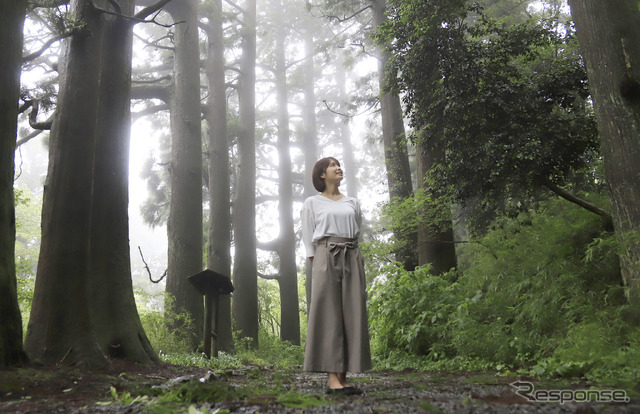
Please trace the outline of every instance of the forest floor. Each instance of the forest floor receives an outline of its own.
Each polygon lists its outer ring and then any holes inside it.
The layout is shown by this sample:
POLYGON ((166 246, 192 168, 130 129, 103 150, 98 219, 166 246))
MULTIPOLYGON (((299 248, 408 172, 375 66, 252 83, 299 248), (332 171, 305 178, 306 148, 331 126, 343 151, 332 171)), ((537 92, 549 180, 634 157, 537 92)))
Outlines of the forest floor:
MULTIPOLYGON (((114 362, 108 371, 95 372, 61 367, 30 367, 0 370, 0 413, 222 413, 578 413, 583 414, 608 413, 640 413, 640 397, 630 395, 627 402, 611 402, 611 392, 600 395, 610 402, 594 402, 595 397, 589 397, 590 402, 560 402, 529 401, 523 394, 534 395, 540 400, 548 400, 560 395, 565 399, 584 400, 586 394, 579 391, 592 388, 581 382, 546 382, 521 378, 518 386, 512 385, 517 379, 484 373, 448 374, 411 371, 375 371, 352 377, 352 382, 365 392, 360 396, 327 396, 324 391, 326 376, 270 367, 248 366, 236 369, 212 371, 206 369, 165 364, 149 367, 114 362)), ((616 400, 627 391, 619 390, 616 400)))

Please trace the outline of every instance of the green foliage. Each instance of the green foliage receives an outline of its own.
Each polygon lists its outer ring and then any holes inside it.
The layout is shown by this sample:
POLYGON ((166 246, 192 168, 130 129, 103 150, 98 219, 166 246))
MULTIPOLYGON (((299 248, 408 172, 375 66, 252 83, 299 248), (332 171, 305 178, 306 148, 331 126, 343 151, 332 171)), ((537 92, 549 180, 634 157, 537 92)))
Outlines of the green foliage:
MULTIPOLYGON (((275 400, 279 404, 283 406, 303 409, 314 406, 322 406, 331 403, 322 396, 300 393, 294 390, 283 390, 281 383, 277 382, 268 386, 264 383, 259 381, 252 381, 249 385, 237 386, 224 381, 202 382, 191 381, 174 387, 141 388, 133 391, 123 391, 119 393, 112 385, 110 391, 113 401, 105 402, 99 405, 109 405, 114 402, 123 405, 129 405, 137 403, 145 403, 144 411, 155 413, 171 413, 181 411, 185 404, 190 404, 188 412, 209 412, 197 410, 196 404, 210 404, 223 401, 232 401, 245 400, 258 402, 275 400)), ((226 410, 214 412, 229 412, 226 410)))
POLYGON ((157 403, 193 403, 214 402, 226 400, 231 400, 243 398, 247 396, 246 390, 237 388, 230 384, 222 382, 208 383, 210 384, 192 383, 184 384, 165 393, 159 396, 157 403))
POLYGON ((192 327, 193 323, 187 313, 177 313, 173 311, 171 306, 172 300, 170 296, 165 296, 165 306, 167 310, 163 310, 152 309, 140 305, 148 295, 141 291, 137 292, 138 311, 143 327, 154 349, 160 354, 187 353, 191 352, 190 332, 192 332, 192 327))
MULTIPOLYGON (((604 305, 603 297, 611 299, 612 290, 616 290, 620 280, 615 257, 610 254, 591 267, 584 260, 584 251, 603 225, 597 216, 566 206, 564 202, 549 202, 535 214, 521 214, 518 218, 502 220, 483 240, 481 245, 473 246, 468 253, 474 257, 474 264, 466 270, 462 281, 473 291, 481 291, 484 298, 459 316, 458 327, 460 333, 454 340, 456 348, 463 352, 491 360, 518 365, 548 355, 566 334, 566 328, 572 323, 581 323, 594 307, 604 305)), ((620 298, 614 298, 613 304, 620 305, 620 298)))
POLYGON ((207 359, 204 354, 194 353, 178 350, 171 352, 160 352, 160 357, 163 361, 178 365, 193 366, 215 370, 235 369, 245 366, 262 366, 277 367, 283 369, 293 369, 303 364, 304 356, 304 348, 282 341, 276 336, 260 331, 259 336, 259 349, 245 345, 245 341, 250 341, 249 338, 240 339, 236 334, 234 339, 235 347, 233 354, 219 352, 218 358, 207 359))
POLYGON ((434 186, 443 194, 450 193, 454 199, 477 207, 480 211, 503 212, 513 200, 530 202, 532 196, 538 196, 545 179, 560 184, 571 182, 574 174, 597 159, 598 142, 595 121, 590 101, 585 68, 577 49, 571 26, 532 19, 526 22, 509 24, 486 17, 476 3, 462 0, 397 0, 392 3, 390 18, 378 35, 378 43, 392 44, 393 74, 398 74, 396 88, 403 94, 406 107, 416 133, 413 138, 429 150, 446 155, 432 172, 434 186))
POLYGON ((279 335, 280 331, 280 306, 279 287, 277 281, 273 280, 267 280, 260 278, 258 280, 258 306, 259 322, 260 328, 269 332, 273 335, 279 335))
POLYGON ((369 310, 374 352, 386 357, 394 350, 401 349, 411 354, 426 355, 436 359, 453 354, 449 344, 451 340, 447 326, 449 317, 460 303, 459 285, 452 281, 452 275, 434 276, 429 275, 429 267, 422 267, 412 271, 407 271, 398 263, 393 263, 384 269, 370 290, 369 310))
POLYGON ((40 212, 43 196, 32 193, 28 187, 24 186, 15 189, 16 240, 15 249, 15 257, 18 301, 22 315, 23 327, 25 335, 28 323, 35 284, 35 277, 40 245, 40 212))
MULTIPOLYGON (((118 393, 115 387, 111 386, 110 391, 111 396, 114 400, 120 404, 124 405, 128 405, 141 402, 148 402, 149 399, 148 396, 140 396, 132 397, 131 393, 127 391, 123 391, 122 393, 118 393)), ((105 405, 107 404, 102 404, 105 405)))
MULTIPOLYGON (((168 169, 166 167, 167 163, 157 159, 150 155, 145 161, 139 177, 147 181, 148 198, 144 201, 140 207, 140 212, 143 218, 144 222, 152 227, 160 226, 166 224, 169 212, 169 183, 170 181, 168 169)), ((168 158, 169 137, 162 135, 160 144, 162 156, 168 158)))
MULTIPOLYGON (((438 196, 429 190, 422 188, 416 190, 412 198, 394 198, 382 206, 381 215, 378 222, 381 227, 395 235, 414 233, 419 226, 430 232, 429 237, 437 238, 439 233, 446 227, 451 225, 451 219, 450 200, 448 196, 438 196)), ((375 250, 377 257, 392 257, 394 253, 402 249, 410 240, 403 237, 395 237, 382 243, 378 243, 375 250)))
POLYGON ((327 405, 330 403, 325 397, 321 396, 306 394, 299 393, 295 391, 289 391, 279 395, 276 401, 283 406, 304 409, 315 406, 322 406, 327 405))
POLYGON ((581 377, 595 381, 616 382, 626 387, 637 383, 640 373, 635 362, 640 357, 638 313, 626 303, 616 253, 618 247, 609 234, 602 231, 603 223, 599 217, 564 201, 547 201, 538 209, 515 217, 498 219, 486 236, 466 245, 460 254, 469 266, 456 272, 434 277, 426 266, 409 273, 395 264, 385 267, 370 290, 370 320, 373 347, 380 367, 408 367, 416 369, 492 369, 506 372, 517 368, 530 375, 581 377))

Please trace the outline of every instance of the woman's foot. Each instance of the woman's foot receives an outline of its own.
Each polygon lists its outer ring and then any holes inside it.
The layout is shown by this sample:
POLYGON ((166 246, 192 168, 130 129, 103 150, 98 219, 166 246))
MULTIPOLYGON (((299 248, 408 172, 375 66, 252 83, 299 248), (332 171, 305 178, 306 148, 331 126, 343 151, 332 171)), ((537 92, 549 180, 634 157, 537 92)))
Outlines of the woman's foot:
POLYGON ((344 373, 328 373, 328 385, 327 394, 355 395, 361 395, 363 392, 359 389, 352 386, 347 382, 346 377, 346 372, 344 373))
POLYGON ((351 386, 347 381, 346 375, 347 376, 346 372, 342 373, 340 373, 336 374, 338 379, 342 386, 346 388, 351 386))
POLYGON ((334 373, 329 373, 328 376, 328 389, 331 390, 340 390, 344 388, 344 386, 340 380, 340 374, 334 373))

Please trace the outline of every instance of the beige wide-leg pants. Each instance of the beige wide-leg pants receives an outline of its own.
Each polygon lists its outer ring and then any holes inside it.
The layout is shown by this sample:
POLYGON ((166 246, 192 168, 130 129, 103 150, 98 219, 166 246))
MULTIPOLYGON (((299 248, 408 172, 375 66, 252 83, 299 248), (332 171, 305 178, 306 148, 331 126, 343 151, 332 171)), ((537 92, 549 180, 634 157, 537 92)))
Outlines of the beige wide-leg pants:
POLYGON ((321 240, 316 250, 313 262, 311 299, 305 353, 304 371, 317 372, 362 372, 371 368, 371 361, 366 304, 366 280, 364 270, 364 261, 356 239, 328 237, 321 240))

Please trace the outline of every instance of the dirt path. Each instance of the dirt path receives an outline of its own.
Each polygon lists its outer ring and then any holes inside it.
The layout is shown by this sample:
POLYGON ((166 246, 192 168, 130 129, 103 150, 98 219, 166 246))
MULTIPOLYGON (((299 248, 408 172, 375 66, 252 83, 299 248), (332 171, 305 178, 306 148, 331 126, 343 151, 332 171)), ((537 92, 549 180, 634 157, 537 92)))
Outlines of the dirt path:
POLYGON ((387 372, 377 371, 353 377, 353 383, 364 391, 363 396, 325 396, 324 391, 325 376, 269 368, 251 367, 213 372, 204 369, 165 365, 159 367, 115 366, 108 372, 96 373, 60 368, 27 368, 0 371, 0 413, 190 413, 433 413, 569 413, 592 414, 640 413, 640 398, 630 398, 621 390, 603 390, 586 392, 584 384, 574 383, 543 383, 521 379, 517 385, 510 385, 516 380, 485 374, 447 375, 421 372, 387 372), (566 402, 536 402, 531 399, 550 401, 567 400, 566 402), (594 402, 598 398, 607 402, 594 402))

